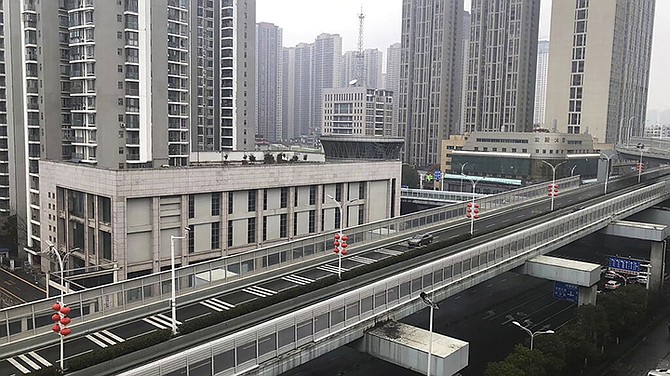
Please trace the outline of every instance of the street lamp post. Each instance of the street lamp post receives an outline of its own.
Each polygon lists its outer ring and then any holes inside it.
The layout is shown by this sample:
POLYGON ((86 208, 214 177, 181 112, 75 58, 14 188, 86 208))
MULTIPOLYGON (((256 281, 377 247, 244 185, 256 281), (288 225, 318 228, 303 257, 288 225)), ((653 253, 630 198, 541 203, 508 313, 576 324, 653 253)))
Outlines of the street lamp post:
POLYGON ((577 165, 574 165, 571 169, 571 171, 570 176, 572 177, 574 173, 574 171, 577 167, 577 165))
POLYGON ((462 174, 460 179, 466 178, 471 181, 472 187, 472 196, 471 203, 468 204, 469 208, 467 208, 472 210, 472 213, 467 212, 466 216, 470 218, 471 225, 470 228, 470 232, 471 236, 474 236, 474 220, 479 218, 478 211, 478 204, 475 203, 476 184, 483 179, 475 180, 466 175, 462 174))
POLYGON ((420 297, 425 304, 430 307, 429 332, 429 347, 428 356, 426 376, 430 376, 431 372, 432 343, 433 323, 434 313, 434 309, 439 309, 438 304, 432 301, 425 292, 421 292, 420 297))
MULTIPOLYGON (((461 176, 463 176, 464 176, 464 169, 468 162, 466 162, 461 164, 461 176)), ((462 194, 463 190, 463 178, 461 177, 460 186, 460 191, 462 194)))
POLYGON ((541 331, 533 332, 519 323, 518 321, 514 321, 511 323, 519 327, 525 331, 530 337, 530 350, 533 350, 534 338, 536 336, 544 334, 552 334, 556 333, 552 330, 541 331))
POLYGON ((638 183, 640 183, 641 179, 641 173, 643 169, 642 159, 645 146, 643 143, 638 143, 636 147, 640 150, 640 156, 638 166, 638 183))
MULTIPOLYGON (((175 248, 174 243, 177 239, 181 240, 186 238, 186 236, 179 236, 171 235, 170 239, 171 243, 171 298, 170 302, 171 308, 172 334, 175 335, 177 334, 177 329, 176 306, 176 290, 175 267, 175 248)), ((184 228, 185 231, 188 232, 190 228, 184 228)))
POLYGON ((604 194, 607 194, 608 182, 610 171, 610 160, 613 155, 614 157, 614 154, 610 155, 605 154, 601 152, 600 155, 605 157, 607 161, 606 176, 604 190, 604 194))
MULTIPOLYGON (((347 236, 343 234, 344 220, 344 213, 342 204, 338 201, 330 194, 325 195, 338 205, 337 206, 340 213, 340 218, 339 231, 336 235, 334 244, 336 248, 335 248, 334 252, 338 254, 338 279, 341 279, 341 273, 342 269, 341 265, 342 261, 342 256, 347 256, 347 236)), ((360 199, 353 199, 346 202, 345 206, 355 201, 360 199)))
MULTIPOLYGON (((72 321, 67 316, 72 310, 64 304, 64 291, 65 287, 64 276, 64 266, 63 257, 53 244, 45 241, 49 248, 45 253, 55 255, 57 259, 60 271, 60 282, 61 286, 60 291, 60 297, 58 302, 52 306, 53 310, 57 312, 52 317, 56 323, 52 329, 55 332, 59 334, 60 360, 60 366, 61 370, 64 370, 64 337, 71 333, 71 329, 64 327, 72 321)), ((66 258, 70 252, 66 252, 65 254, 66 258)), ((47 289, 49 289, 49 285, 47 282, 47 289)))
POLYGON ((629 118, 628 121, 627 127, 626 147, 629 147, 629 143, 631 135, 632 128, 632 120, 633 120, 638 116, 633 116, 629 118))
POLYGON ((562 162, 556 165, 555 166, 550 163, 543 160, 542 161, 543 163, 551 167, 552 171, 552 178, 551 191, 548 193, 551 197, 551 211, 555 210, 554 209, 554 199, 556 195, 557 197, 557 188, 555 183, 556 173, 556 169, 561 165, 567 162, 567 161, 562 162))

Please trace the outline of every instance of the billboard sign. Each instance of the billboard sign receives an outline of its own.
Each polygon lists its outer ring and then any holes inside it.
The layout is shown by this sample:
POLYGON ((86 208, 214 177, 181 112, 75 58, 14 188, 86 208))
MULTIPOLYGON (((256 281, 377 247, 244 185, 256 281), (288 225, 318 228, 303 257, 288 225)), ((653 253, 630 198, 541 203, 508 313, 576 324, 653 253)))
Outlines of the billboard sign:
POLYGON ((577 285, 563 282, 555 281, 554 286, 554 290, 553 295, 554 299, 567 301, 572 302, 578 304, 579 300, 579 286, 577 285))
POLYGON ((617 272, 628 274, 632 274, 637 275, 640 271, 640 261, 626 258, 614 257, 609 257, 608 265, 610 269, 612 269, 617 272))

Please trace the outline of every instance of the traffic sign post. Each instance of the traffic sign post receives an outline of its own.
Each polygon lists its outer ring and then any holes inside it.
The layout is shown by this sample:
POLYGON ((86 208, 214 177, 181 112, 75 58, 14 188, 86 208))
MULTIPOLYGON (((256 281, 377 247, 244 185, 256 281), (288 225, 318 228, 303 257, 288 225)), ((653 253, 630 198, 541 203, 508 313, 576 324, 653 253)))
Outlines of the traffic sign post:
POLYGON ((554 286, 554 290, 553 295, 554 299, 572 302, 578 304, 579 302, 579 286, 577 285, 563 282, 555 281, 554 286))

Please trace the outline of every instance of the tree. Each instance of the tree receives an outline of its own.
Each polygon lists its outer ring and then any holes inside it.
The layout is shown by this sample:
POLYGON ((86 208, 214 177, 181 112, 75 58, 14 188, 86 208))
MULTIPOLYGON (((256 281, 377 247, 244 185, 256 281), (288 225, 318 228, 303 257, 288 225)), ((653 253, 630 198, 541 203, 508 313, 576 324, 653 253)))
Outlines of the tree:
POLYGON ((256 156, 254 154, 250 154, 249 156, 249 160, 252 164, 256 162, 256 156))
POLYGON ((267 164, 271 164, 275 163, 275 159, 273 155, 271 153, 267 152, 265 153, 264 154, 264 163, 267 164))
POLYGON ((484 373, 484 376, 530 376, 514 365, 505 361, 498 362, 488 363, 487 367, 484 373))
POLYGON ((420 188, 420 181, 419 174, 413 166, 407 164, 403 164, 402 168, 401 179, 401 184, 408 187, 416 189, 420 188))

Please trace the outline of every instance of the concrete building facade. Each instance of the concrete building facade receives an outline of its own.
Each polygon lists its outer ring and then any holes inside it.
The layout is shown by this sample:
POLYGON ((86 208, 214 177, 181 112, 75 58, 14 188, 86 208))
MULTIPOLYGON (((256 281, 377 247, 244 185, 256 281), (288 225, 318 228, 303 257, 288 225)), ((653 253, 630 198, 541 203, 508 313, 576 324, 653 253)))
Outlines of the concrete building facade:
POLYGON ((308 126, 309 131, 316 133, 320 132, 323 110, 323 90, 329 88, 335 88, 340 87, 342 51, 342 39, 339 34, 319 34, 312 46, 311 65, 311 107, 310 122, 308 126))
MULTIPOLYGON (((545 40, 540 40, 538 44, 537 60, 535 93, 534 120, 533 119, 534 126, 545 124, 546 98, 549 51, 549 41, 545 40)), ((551 124, 547 124, 548 127, 551 124)))
POLYGON ((545 122, 550 124, 556 121, 558 130, 567 133, 588 133, 602 142, 613 144, 622 139, 620 133, 627 133, 625 128, 630 120, 634 136, 642 134, 647 101, 655 0, 640 0, 636 1, 622 0, 600 1, 579 0, 575 1, 557 1, 552 3, 552 17, 546 115, 545 122))
POLYGON ((256 65, 256 95, 257 115, 256 135, 260 135, 272 143, 283 140, 284 135, 282 119, 283 99, 283 66, 282 29, 273 24, 263 22, 257 24, 256 55, 257 60, 256 65))
POLYGON ((313 44, 301 43, 294 47, 284 48, 283 71, 284 80, 282 94, 283 101, 282 122, 283 126, 286 130, 285 139, 295 139, 310 133, 312 108, 312 62, 313 44))
POLYGON ((498 131, 515 132, 532 130, 535 86, 540 0, 473 0, 471 10, 471 35, 469 52, 465 125, 465 131, 498 131))
POLYGON ((349 87, 351 88, 324 89, 322 126, 321 135, 342 135, 392 137, 393 124, 393 93, 389 90, 360 87, 349 87))
POLYGON ((399 131, 398 136, 406 139, 402 158, 408 163, 416 167, 439 164, 441 141, 451 134, 457 133, 459 128, 461 95, 462 38, 463 0, 429 0, 425 1, 403 0, 402 7, 400 90, 398 96, 399 106, 398 127, 399 131))
POLYGON ((121 170, 42 160, 39 164, 44 176, 40 183, 41 203, 43 207, 41 236, 57 245, 60 250, 75 250, 71 257, 73 265, 79 267, 115 263, 120 269, 119 280, 164 270, 170 265, 170 235, 187 237, 176 244, 177 264, 184 265, 336 229, 340 222, 340 212, 328 194, 344 204, 344 227, 399 216, 400 198, 401 165, 399 161, 365 162, 365 168, 359 163, 302 163, 247 166, 221 165, 182 168, 161 168, 121 170), (188 235, 184 234, 184 228, 189 228, 188 235))
POLYGON ((462 46, 463 50, 462 61, 462 71, 461 94, 461 99, 460 120, 458 133, 462 135, 465 130, 465 121, 467 94, 467 82, 468 72, 469 50, 471 26, 471 14, 465 10, 463 13, 463 29, 462 46))
POLYGON ((346 51, 342 58, 341 72, 340 87, 347 87, 352 80, 356 79, 359 86, 373 88, 382 88, 383 84, 382 79, 382 67, 383 59, 382 52, 377 49, 365 49, 363 53, 363 78, 358 77, 358 72, 357 68, 358 60, 358 51, 346 51))
POLYGON ((187 166, 191 150, 228 150, 253 145, 255 40, 255 0, 224 0, 216 2, 191 2, 172 0, 138 1, 81 0, 76 1, 2 0, 4 20, 9 25, 2 32, 12 34, 5 48, 13 66, 4 68, 12 73, 12 130, 7 132, 11 147, 7 154, 14 166, 9 172, 15 188, 10 189, 10 200, 21 221, 25 221, 27 238, 22 248, 34 256, 28 260, 37 262, 44 247, 40 242, 41 226, 39 179, 45 175, 39 172, 39 159, 67 160, 105 168, 130 169, 157 166, 187 166))
POLYGON ((401 44, 399 43, 394 43, 387 48, 387 63, 385 77, 385 84, 384 88, 393 92, 395 97, 393 108, 393 136, 398 136, 398 131, 397 127, 398 123, 398 113, 399 109, 398 104, 398 98, 400 90, 400 86, 401 44))

